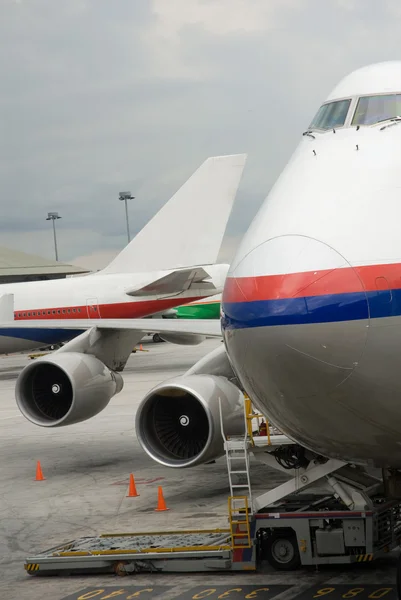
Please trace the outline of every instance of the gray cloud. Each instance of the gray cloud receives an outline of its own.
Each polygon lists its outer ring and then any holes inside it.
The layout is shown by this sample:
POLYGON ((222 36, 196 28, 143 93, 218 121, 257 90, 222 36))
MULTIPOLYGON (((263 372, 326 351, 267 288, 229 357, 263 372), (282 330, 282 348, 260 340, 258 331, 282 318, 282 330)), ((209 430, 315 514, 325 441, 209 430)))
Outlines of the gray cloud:
POLYGON ((60 257, 69 261, 102 251, 115 252, 125 244, 125 228, 123 208, 117 199, 119 189, 130 189, 136 197, 130 207, 132 232, 138 230, 208 155, 248 151, 248 163, 227 232, 226 254, 232 252, 320 103, 341 77, 363 64, 400 57, 399 40, 401 13, 397 0, 271 0, 151 0, 59 0, 0 0, 1 78, 0 196, 2 204, 0 244, 52 256, 52 239, 49 224, 44 221, 48 210, 58 210, 64 218, 59 223, 60 257))

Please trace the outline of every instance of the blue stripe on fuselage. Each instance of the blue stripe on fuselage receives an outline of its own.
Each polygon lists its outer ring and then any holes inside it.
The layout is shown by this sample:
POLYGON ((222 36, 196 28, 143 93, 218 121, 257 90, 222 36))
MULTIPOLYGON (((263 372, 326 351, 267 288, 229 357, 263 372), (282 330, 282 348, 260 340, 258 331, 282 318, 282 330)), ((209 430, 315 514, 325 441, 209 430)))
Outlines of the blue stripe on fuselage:
POLYGON ((282 325, 336 322, 396 316, 401 316, 401 289, 369 292, 362 292, 325 295, 297 298, 270 300, 261 300, 245 302, 223 303, 223 314, 222 325, 224 329, 235 329, 282 325))
POLYGON ((11 338, 23 339, 48 344, 53 344, 68 341, 81 334, 84 330, 55 329, 35 328, 18 328, 8 327, 0 329, 0 336, 3 336, 11 338))

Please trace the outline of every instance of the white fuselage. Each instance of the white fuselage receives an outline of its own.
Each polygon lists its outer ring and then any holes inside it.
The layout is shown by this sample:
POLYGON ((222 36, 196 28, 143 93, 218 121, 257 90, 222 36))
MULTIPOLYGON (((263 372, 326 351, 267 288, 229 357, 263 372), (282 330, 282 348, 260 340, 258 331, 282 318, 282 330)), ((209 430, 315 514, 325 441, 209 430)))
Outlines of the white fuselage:
MULTIPOLYGON (((14 319, 19 320, 50 319, 139 318, 163 311, 187 302, 208 296, 211 292, 201 286, 193 286, 188 290, 170 294, 130 295, 134 292, 170 274, 172 271, 130 274, 105 274, 99 273, 86 276, 47 281, 0 285, 0 294, 14 294, 14 319)), ((42 329, 34 330, 12 330, 3 327, 0 331, 0 353, 13 352, 68 340, 82 331, 48 330, 42 329)), ((210 275, 210 279, 214 286, 213 292, 222 290, 228 267, 227 265, 212 265, 203 267, 210 275)))
POLYGON ((373 122, 367 122, 369 101, 376 111, 388 105, 401 107, 401 62, 393 62, 362 69, 346 78, 329 98, 328 103, 348 100, 345 122, 321 129, 317 126, 306 133, 248 231, 231 266, 223 295, 223 324, 226 347, 233 365, 245 389, 257 406, 293 440, 326 456, 381 466, 401 466, 401 124, 385 111, 373 122))

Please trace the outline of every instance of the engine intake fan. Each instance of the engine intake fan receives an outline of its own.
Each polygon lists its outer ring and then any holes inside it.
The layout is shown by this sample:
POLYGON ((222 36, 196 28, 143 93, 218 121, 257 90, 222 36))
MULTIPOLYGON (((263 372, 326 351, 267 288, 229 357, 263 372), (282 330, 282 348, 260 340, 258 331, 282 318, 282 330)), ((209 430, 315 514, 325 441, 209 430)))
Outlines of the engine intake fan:
POLYGON ((26 367, 19 375, 16 385, 16 396, 17 404, 22 414, 30 421, 37 425, 47 427, 63 426, 87 420, 102 411, 108 404, 112 397, 123 388, 123 380, 119 374, 109 370, 102 362, 93 356, 71 352, 60 352, 38 360, 26 367))
POLYGON ((220 424, 219 403, 220 398, 226 435, 242 434, 244 430, 243 396, 239 389, 226 378, 202 374, 180 377, 161 384, 149 392, 138 408, 136 419, 136 429, 138 440, 146 452, 155 460, 164 465, 172 467, 187 467, 207 462, 221 456, 224 450, 220 424))

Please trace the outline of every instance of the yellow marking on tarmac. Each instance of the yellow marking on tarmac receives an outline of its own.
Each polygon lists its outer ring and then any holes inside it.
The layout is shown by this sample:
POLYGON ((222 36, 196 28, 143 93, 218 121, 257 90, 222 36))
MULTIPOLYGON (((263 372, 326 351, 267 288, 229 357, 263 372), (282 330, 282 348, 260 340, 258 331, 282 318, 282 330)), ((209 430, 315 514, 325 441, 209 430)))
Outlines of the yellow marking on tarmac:
POLYGON ((36 353, 34 354, 30 354, 29 353, 28 358, 33 359, 48 355, 49 354, 51 353, 36 353))

